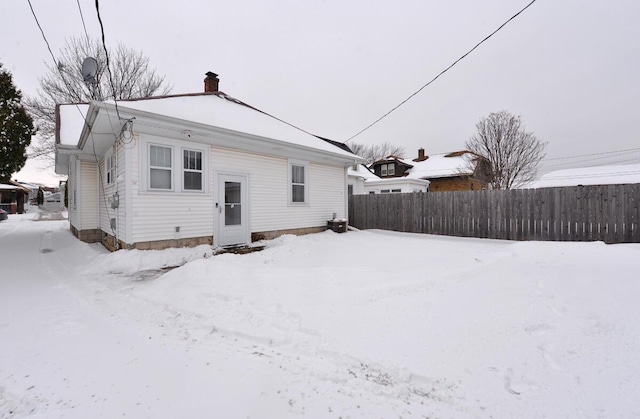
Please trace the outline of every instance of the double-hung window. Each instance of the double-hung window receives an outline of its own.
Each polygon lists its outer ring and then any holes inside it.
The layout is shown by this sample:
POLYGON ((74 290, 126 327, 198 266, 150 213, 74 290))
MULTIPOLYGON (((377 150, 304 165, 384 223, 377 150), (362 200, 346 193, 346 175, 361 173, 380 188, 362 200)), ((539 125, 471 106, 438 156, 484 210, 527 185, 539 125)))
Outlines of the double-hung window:
POLYGON ((183 189, 187 191, 203 191, 203 176, 202 153, 201 151, 183 149, 183 189))
POLYGON ((172 147, 150 144, 149 147, 149 189, 154 190, 172 190, 173 167, 172 160, 172 147))
POLYGON ((308 164, 301 162, 289 162, 289 178, 290 190, 289 192, 291 204, 308 204, 308 164))
POLYGON ((115 169, 115 156, 111 155, 110 155, 105 158, 105 171, 106 183, 111 185, 114 181, 115 169))
POLYGON ((391 176, 395 175, 395 164, 393 163, 389 163, 387 164, 382 164, 380 168, 381 170, 381 176, 391 176))

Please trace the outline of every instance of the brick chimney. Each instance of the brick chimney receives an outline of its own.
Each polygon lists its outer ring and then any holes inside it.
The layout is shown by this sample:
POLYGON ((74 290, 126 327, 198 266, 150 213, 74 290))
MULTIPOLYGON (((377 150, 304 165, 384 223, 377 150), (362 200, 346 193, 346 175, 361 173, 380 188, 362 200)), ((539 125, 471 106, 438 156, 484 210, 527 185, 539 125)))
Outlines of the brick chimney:
POLYGON ((428 159, 429 157, 425 155, 425 151, 424 148, 419 148, 418 153, 418 158, 417 158, 412 161, 419 162, 420 162, 428 159))
POLYGON ((204 80, 204 92, 208 93, 213 92, 217 92, 219 87, 219 82, 218 75, 210 71, 206 73, 206 77, 204 80))

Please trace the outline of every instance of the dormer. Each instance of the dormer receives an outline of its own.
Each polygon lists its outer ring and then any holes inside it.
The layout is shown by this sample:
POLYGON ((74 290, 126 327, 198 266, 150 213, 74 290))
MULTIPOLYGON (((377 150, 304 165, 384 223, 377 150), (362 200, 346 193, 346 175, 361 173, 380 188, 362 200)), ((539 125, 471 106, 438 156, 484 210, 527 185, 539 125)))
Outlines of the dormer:
POLYGON ((381 178, 403 177, 407 175, 407 170, 414 166, 407 163, 397 156, 391 155, 375 162, 370 166, 370 170, 376 175, 381 178))

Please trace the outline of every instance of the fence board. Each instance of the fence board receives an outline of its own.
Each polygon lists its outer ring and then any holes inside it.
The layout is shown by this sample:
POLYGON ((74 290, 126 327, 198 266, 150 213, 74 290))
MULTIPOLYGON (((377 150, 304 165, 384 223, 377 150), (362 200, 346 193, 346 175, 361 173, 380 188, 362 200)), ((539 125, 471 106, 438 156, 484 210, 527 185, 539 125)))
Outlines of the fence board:
POLYGON ((506 190, 399 194, 355 195, 349 197, 349 224, 362 229, 372 228, 431 234, 514 240, 585 241, 601 240, 609 243, 640 242, 640 184, 620 185, 586 186, 504 191, 506 190))

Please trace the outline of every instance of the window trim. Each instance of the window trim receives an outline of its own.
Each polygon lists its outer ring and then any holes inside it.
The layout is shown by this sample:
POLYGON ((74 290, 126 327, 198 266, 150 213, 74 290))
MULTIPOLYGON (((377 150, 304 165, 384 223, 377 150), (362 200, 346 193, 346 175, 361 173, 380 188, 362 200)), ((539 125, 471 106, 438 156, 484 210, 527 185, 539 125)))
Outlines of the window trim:
POLYGON ((395 176, 395 163, 384 163, 380 165, 380 176, 382 177, 391 176, 395 176))
POLYGON ((205 156, 205 152, 201 149, 194 148, 190 147, 181 147, 181 159, 182 163, 181 168, 181 180, 182 192, 189 193, 201 193, 205 192, 205 175, 206 171, 205 156), (193 152, 200 153, 200 170, 194 169, 188 169, 184 167, 184 152, 193 152), (196 173, 200 173, 201 181, 201 185, 200 189, 185 189, 185 172, 196 173))
MULTIPOLYGON (((289 159, 287 166, 287 185, 288 205, 293 206, 309 206, 309 162, 305 161, 295 160, 289 159), (299 166, 304 168, 304 183, 301 184, 304 186, 304 202, 293 202, 293 188, 294 184, 292 177, 292 168, 295 166, 299 166)), ((294 185, 300 185, 300 183, 298 183, 294 185)))
POLYGON ((115 163, 115 158, 114 154, 110 153, 111 154, 106 155, 104 160, 105 160, 105 185, 111 185, 115 183, 114 175, 118 172, 115 163))
POLYGON ((175 167, 175 148, 174 146, 151 141, 147 143, 146 173, 147 177, 147 190, 151 192, 171 192, 175 191, 174 169, 175 167), (151 147, 155 147, 153 146, 168 149, 171 151, 171 167, 151 166, 151 147), (171 183, 170 188, 153 188, 151 185, 151 169, 162 170, 167 170, 171 173, 169 178, 171 183))

